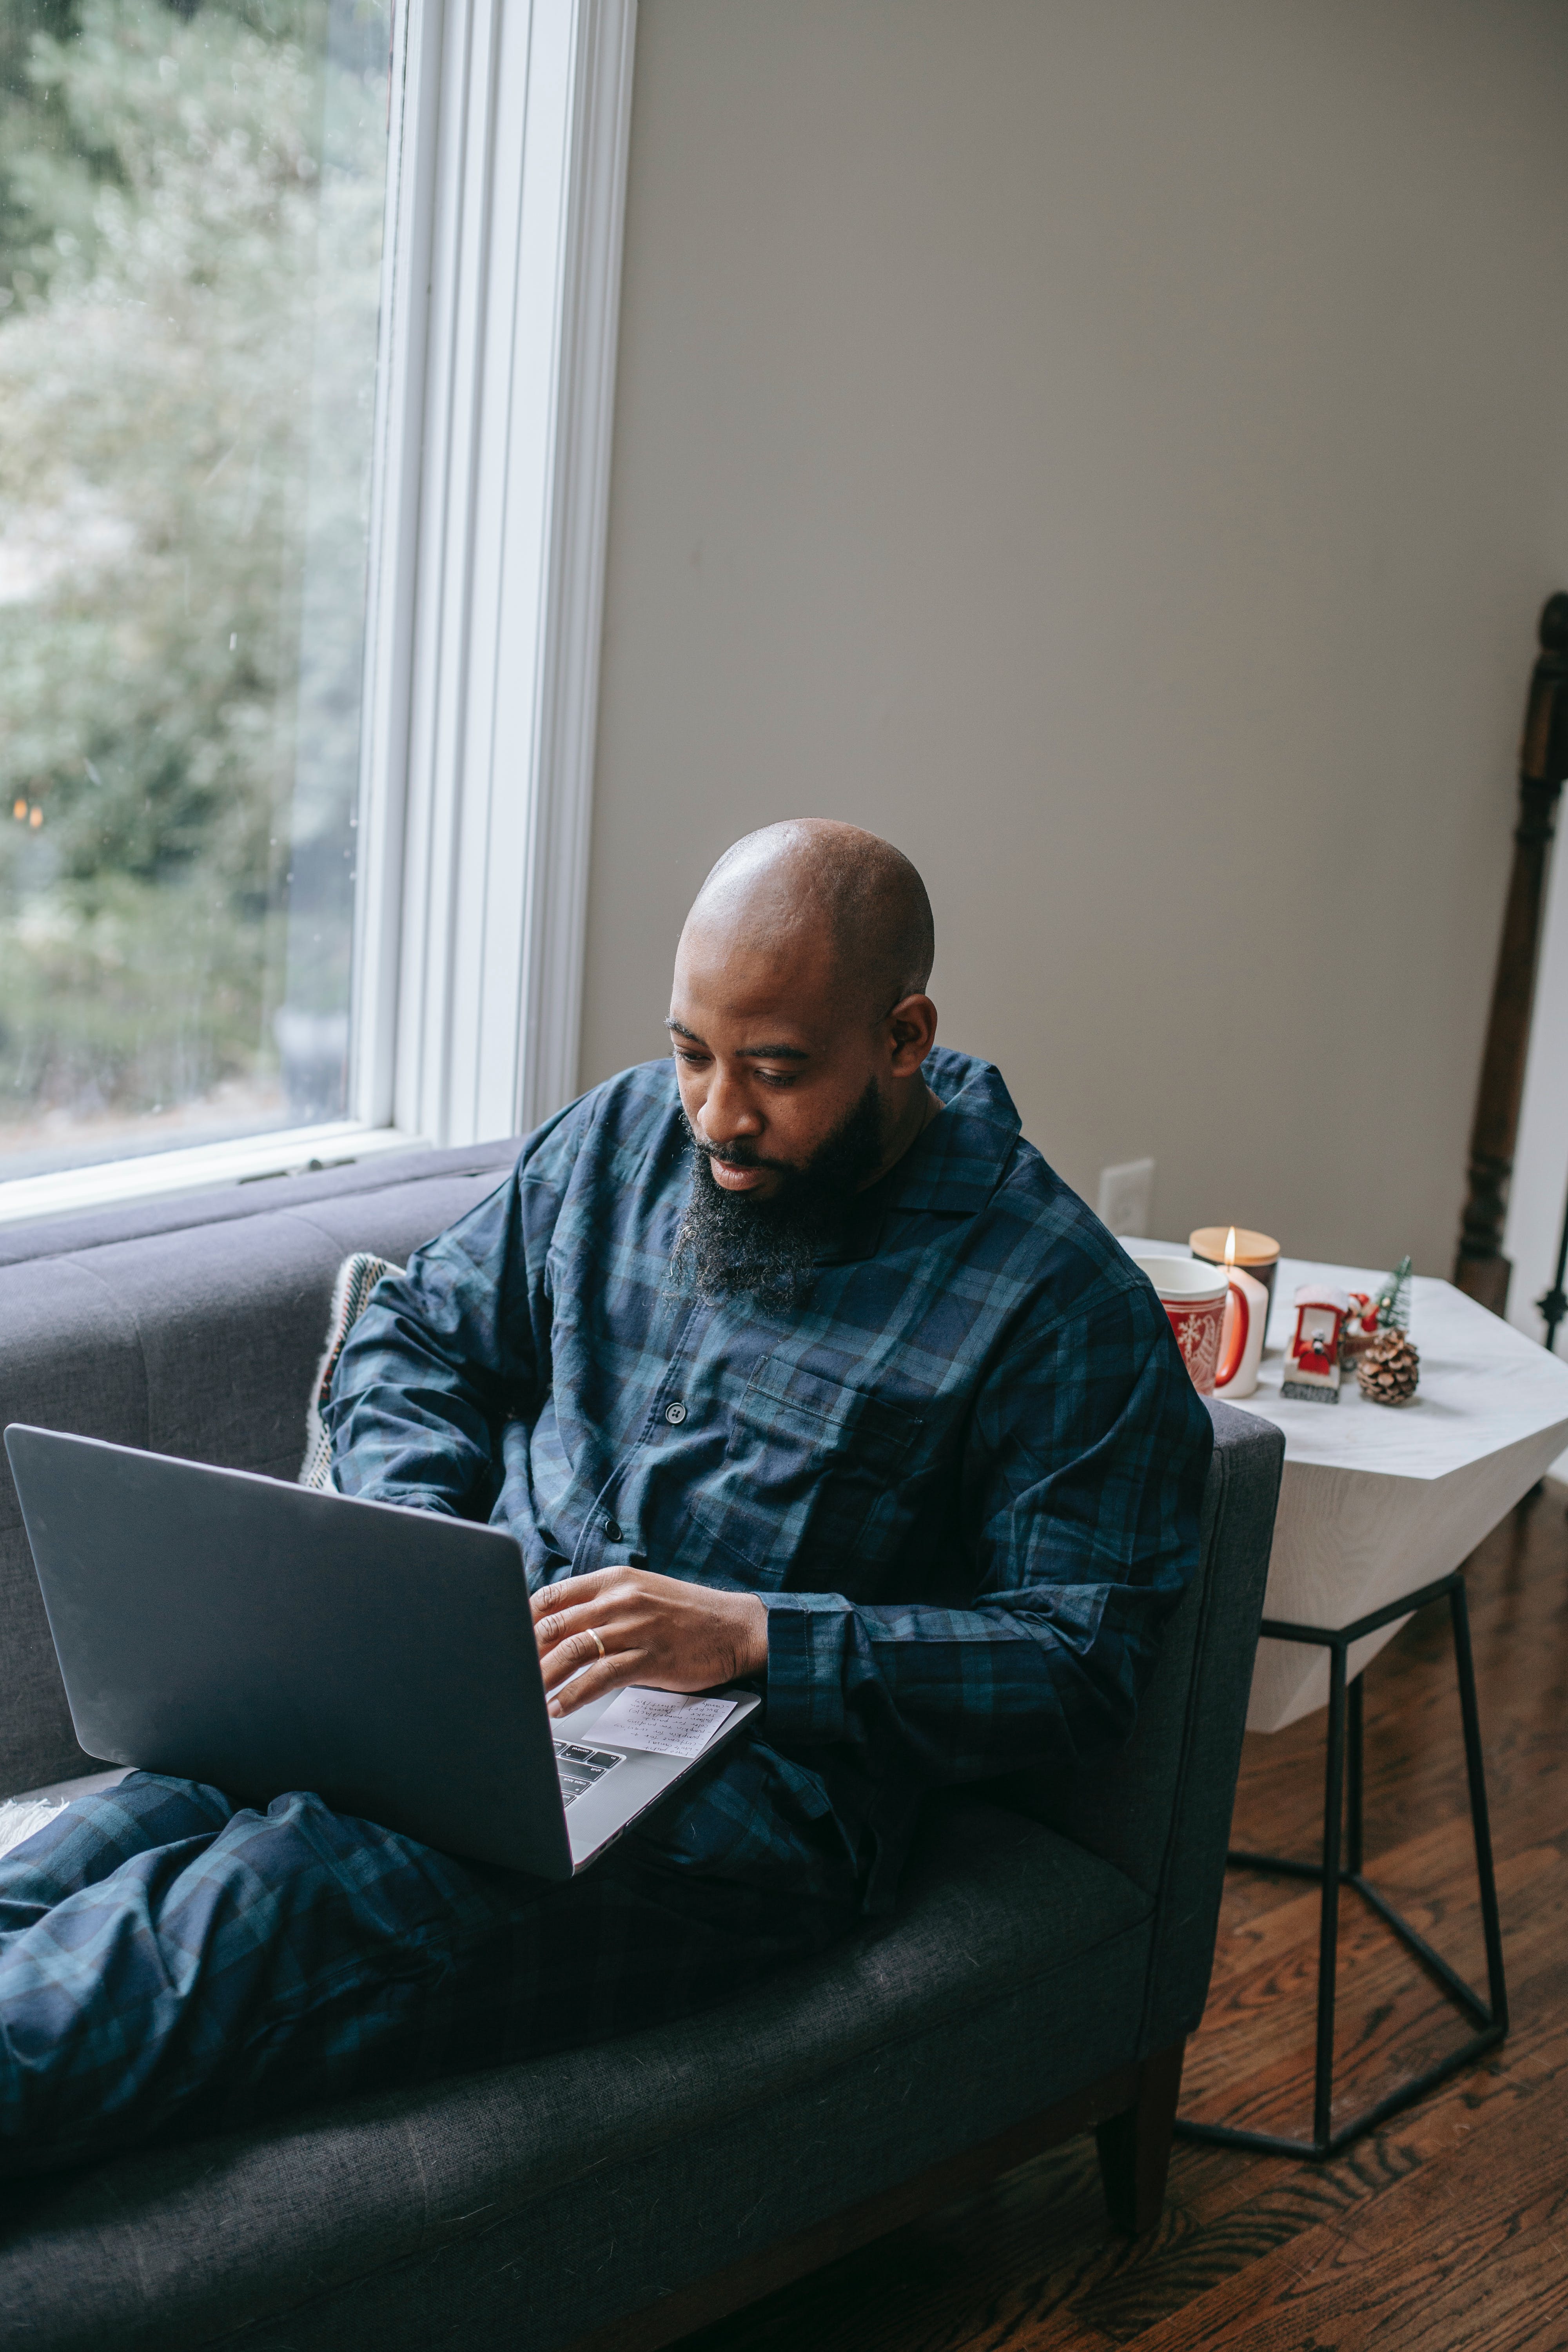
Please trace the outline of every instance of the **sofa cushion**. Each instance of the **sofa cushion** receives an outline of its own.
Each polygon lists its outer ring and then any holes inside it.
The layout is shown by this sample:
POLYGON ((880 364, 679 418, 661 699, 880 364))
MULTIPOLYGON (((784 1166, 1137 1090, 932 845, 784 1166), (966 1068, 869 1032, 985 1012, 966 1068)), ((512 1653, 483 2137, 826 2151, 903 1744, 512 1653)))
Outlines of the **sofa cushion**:
POLYGON ((681 2024, 424 2089, 355 2102, 263 2129, 123 2158, 87 2173, 9 2189, 0 2230, 0 2338, 43 2347, 197 2346, 245 2326, 247 2345, 313 2345, 555 2344, 994 2133, 1123 2063, 1147 1960, 1149 1902, 1117 1869, 1026 1818, 962 1796, 934 1805, 911 1862, 900 1912, 826 1955, 681 2024), (592 2176, 593 2244, 573 2229, 574 2186, 592 2176))

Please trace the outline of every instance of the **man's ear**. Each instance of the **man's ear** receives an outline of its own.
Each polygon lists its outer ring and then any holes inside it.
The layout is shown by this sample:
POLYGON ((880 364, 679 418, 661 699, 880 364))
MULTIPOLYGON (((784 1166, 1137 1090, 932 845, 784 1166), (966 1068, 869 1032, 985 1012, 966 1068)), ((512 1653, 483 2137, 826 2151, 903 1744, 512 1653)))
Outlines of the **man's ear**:
POLYGON ((937 1010, 931 999, 922 993, 914 993, 899 1002, 886 1017, 885 1031, 891 1051, 889 1074, 898 1079, 915 1076, 934 1045, 938 1020, 937 1010))

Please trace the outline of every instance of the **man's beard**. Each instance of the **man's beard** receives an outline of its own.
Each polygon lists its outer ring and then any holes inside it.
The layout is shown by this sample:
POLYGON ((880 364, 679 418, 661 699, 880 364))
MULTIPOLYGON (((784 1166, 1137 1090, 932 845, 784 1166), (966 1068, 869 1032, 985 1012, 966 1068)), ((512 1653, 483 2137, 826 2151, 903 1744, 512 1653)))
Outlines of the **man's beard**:
POLYGON ((766 1160, 742 1139, 715 1153, 687 1124, 693 1156, 688 1201, 672 1258, 672 1272, 710 1300, 737 1294, 752 1296, 763 1305, 790 1311, 803 1305, 811 1286, 816 1255, 843 1237, 859 1192, 879 1166, 883 1152, 881 1103, 874 1078, 854 1107, 802 1168, 766 1160), (715 1156, 731 1165, 777 1169, 781 1180, 771 1196, 726 1192, 719 1185, 707 1163, 715 1156))

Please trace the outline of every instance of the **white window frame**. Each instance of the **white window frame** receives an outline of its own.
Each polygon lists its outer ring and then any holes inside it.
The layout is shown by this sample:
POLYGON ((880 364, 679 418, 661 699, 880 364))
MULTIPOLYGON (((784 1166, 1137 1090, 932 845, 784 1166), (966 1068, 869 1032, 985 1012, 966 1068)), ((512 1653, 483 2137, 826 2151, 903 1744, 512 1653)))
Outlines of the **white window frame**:
POLYGON ((637 0, 400 0, 396 18, 359 816, 360 844, 347 1119, 0 1182, 0 1223, 74 1212, 423 1143, 465 1145, 524 1130, 572 1097, 576 1086, 621 253, 637 0))

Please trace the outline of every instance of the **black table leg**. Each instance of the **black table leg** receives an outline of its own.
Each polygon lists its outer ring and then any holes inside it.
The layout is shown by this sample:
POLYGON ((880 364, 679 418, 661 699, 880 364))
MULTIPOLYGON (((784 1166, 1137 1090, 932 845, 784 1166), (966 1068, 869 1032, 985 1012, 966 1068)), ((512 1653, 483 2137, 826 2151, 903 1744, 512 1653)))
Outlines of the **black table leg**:
POLYGON ((1313 2120, 1313 2144, 1326 2144, 1331 2135, 1337 1978, 1337 1946, 1342 1863, 1346 1702, 1346 1654, 1343 1643, 1335 1644, 1330 1654, 1331 1681, 1326 1756, 1313 2120))
POLYGON ((1310 2140, 1178 2117, 1175 2132, 1187 2139, 1323 2159, 1329 2158, 1503 2039, 1508 2026, 1508 2008, 1471 1644, 1462 1571, 1456 1572, 1342 1629, 1321 1629, 1265 1619, 1261 1635, 1325 1647, 1331 1652, 1321 1863, 1236 1850, 1227 1856, 1230 1865, 1319 1882, 1321 1890, 1312 2135, 1310 2140), (1354 1642, 1440 1597, 1448 1601, 1464 1733, 1468 1791, 1488 1970, 1489 2000, 1484 2000, 1367 1879, 1364 1869, 1364 1708, 1363 1675, 1347 1684, 1348 1651, 1354 1642), (1349 1886, 1383 1919, 1478 2030, 1445 2059, 1416 2074, 1336 2130, 1332 2112, 1339 1898, 1341 1885, 1349 1886))
POLYGON ((1451 1624, 1464 1730, 1468 1778, 1488 1971, 1490 2020, 1501 2036, 1508 2029, 1509 2016, 1480 1728, 1466 1591, 1462 1579, 1457 1579, 1450 1595, 1451 1624))
POLYGON ((1351 1877, 1360 1875, 1363 1866, 1364 1769, 1364 1675, 1359 1672, 1347 1688, 1348 1753, 1347 1772, 1346 1867, 1351 1877))

